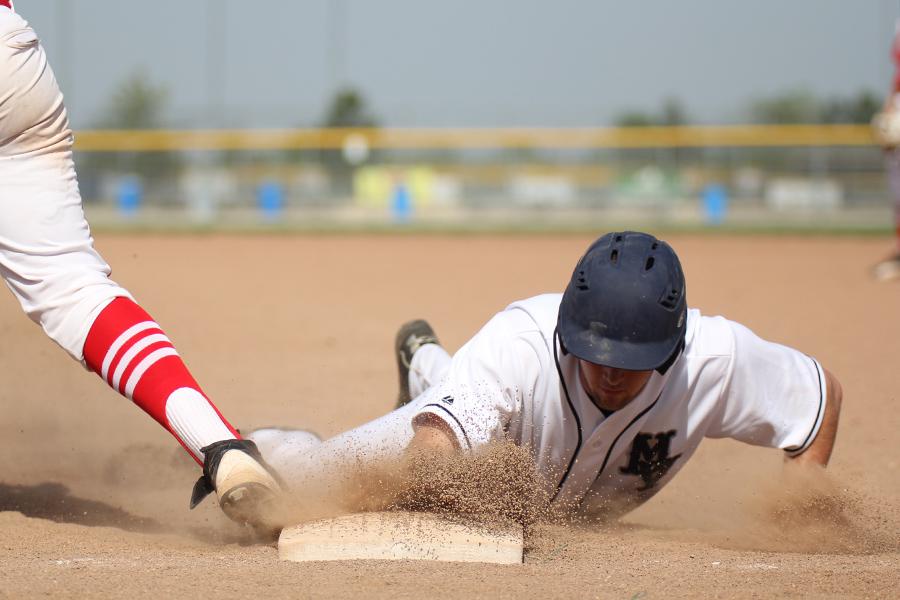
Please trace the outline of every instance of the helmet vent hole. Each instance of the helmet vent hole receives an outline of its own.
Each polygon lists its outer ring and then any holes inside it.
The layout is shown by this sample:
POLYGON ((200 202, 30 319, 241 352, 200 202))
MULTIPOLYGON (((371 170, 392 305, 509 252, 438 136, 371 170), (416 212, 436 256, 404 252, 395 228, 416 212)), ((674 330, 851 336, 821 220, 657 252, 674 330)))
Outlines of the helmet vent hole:
POLYGON ((661 298, 660 304, 664 307, 671 310, 676 308, 678 303, 679 298, 680 294, 678 289, 670 289, 662 299, 661 298))
POLYGON ((651 246, 651 250, 656 250, 658 247, 658 243, 654 242, 651 246))
POLYGON ((589 289, 585 276, 585 272, 583 270, 578 272, 578 276, 576 280, 576 287, 580 290, 585 291, 589 289))
POLYGON ((623 238, 623 236, 621 235, 616 235, 615 238, 615 242, 622 242, 623 238))
POLYGON ((651 256, 647 258, 645 266, 645 270, 649 271, 653 266, 655 261, 654 257, 651 256))
POLYGON ((611 253, 610 258, 611 263, 616 264, 618 259, 618 249, 614 249, 611 253))

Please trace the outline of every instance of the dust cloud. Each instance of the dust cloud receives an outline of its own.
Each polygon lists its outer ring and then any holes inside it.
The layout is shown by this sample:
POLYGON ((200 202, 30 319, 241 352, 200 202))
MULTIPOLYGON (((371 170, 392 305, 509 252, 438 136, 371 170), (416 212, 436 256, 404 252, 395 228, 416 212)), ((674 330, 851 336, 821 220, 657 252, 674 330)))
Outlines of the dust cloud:
MULTIPOLYGON (((722 497, 722 502, 713 502, 714 511, 707 504, 693 512, 682 509, 670 525, 663 521, 653 526, 627 525, 623 527, 603 521, 603 515, 582 515, 573 507, 552 506, 545 475, 537 473, 528 450, 508 443, 490 445, 476 452, 449 456, 426 453, 413 453, 402 459, 357 467, 344 478, 344 485, 326 492, 307 489, 295 493, 285 522, 294 523, 364 511, 398 510, 434 512, 452 518, 475 520, 484 525, 511 521, 525 525, 526 535, 559 537, 589 528, 638 532, 641 536, 688 542, 701 542, 720 547, 744 550, 824 554, 868 554, 900 549, 900 543, 889 532, 896 531, 900 518, 890 512, 889 504, 839 484, 824 469, 785 466, 782 476, 764 482, 737 499, 727 481, 702 491, 710 498, 722 497)), ((553 541, 531 539, 531 546, 545 546, 553 541)))

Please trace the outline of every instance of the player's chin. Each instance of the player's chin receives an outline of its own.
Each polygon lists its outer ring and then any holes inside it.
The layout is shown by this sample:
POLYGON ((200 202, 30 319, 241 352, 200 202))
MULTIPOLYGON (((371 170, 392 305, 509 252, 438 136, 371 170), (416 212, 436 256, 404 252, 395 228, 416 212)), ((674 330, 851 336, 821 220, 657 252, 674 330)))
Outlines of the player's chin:
POLYGON ((625 407, 629 403, 630 399, 626 399, 617 399, 608 401, 605 405, 604 409, 611 411, 616 411, 621 409, 625 407))
POLYGON ((605 410, 610 411, 615 411, 620 409, 627 405, 630 401, 632 399, 626 391, 612 390, 600 390, 595 396, 599 401, 599 406, 605 410))

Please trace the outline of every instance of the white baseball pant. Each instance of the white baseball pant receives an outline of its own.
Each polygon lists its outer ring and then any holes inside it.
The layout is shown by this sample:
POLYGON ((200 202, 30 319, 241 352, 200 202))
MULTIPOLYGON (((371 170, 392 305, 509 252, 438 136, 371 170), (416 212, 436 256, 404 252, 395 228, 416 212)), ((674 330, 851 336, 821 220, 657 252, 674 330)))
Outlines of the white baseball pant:
POLYGON ((109 279, 110 268, 96 251, 83 211, 72 155, 73 140, 63 99, 45 53, 35 33, 16 12, 0 6, 0 274, 29 317, 40 325, 48 335, 77 360, 83 360, 82 351, 87 334, 97 315, 117 296, 131 297, 127 291, 109 279))

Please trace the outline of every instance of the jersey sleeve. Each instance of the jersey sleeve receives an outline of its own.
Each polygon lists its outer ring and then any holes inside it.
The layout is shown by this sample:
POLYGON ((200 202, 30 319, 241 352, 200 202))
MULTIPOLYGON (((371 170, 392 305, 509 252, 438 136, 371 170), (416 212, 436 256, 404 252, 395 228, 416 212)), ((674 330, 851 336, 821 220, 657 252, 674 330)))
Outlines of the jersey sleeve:
POLYGON ((525 399, 533 396, 537 378, 540 372, 539 360, 529 339, 540 332, 519 331, 514 325, 518 316, 507 311, 497 315, 477 334, 454 355, 447 373, 441 380, 423 393, 415 402, 421 407, 413 419, 413 426, 417 427, 430 418, 438 418, 453 432, 460 447, 464 449, 472 449, 492 441, 504 439, 510 421, 520 413, 525 399))
POLYGON ((707 433, 708 437, 730 437, 750 444, 779 448, 791 455, 796 455, 806 450, 815 438, 823 418, 826 400, 826 386, 823 369, 816 360, 794 349, 762 339, 740 324, 727 322, 733 337, 733 350, 729 372, 723 386, 716 418, 707 433))

